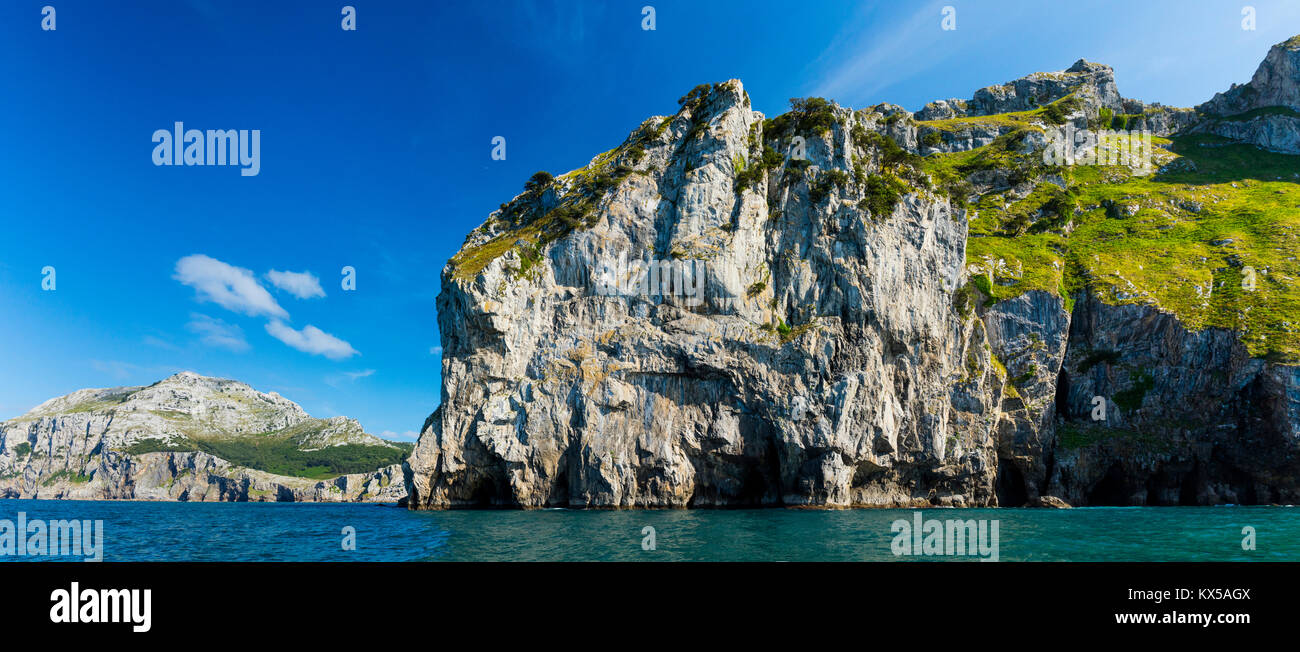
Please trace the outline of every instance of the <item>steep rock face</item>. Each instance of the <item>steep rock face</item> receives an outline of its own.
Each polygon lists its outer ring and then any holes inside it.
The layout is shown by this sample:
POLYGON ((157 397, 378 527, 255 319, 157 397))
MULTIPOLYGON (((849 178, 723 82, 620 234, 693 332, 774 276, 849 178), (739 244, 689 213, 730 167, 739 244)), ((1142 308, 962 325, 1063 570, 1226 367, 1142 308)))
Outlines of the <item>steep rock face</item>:
POLYGON ((1076 306, 1069 358, 1062 369, 1058 399, 1060 412, 1070 420, 1060 427, 1062 444, 1056 452, 1049 492, 1073 504, 1143 504, 1296 503, 1300 497, 1300 367, 1271 363, 1250 357, 1234 332, 1218 329, 1187 331, 1174 317, 1144 305, 1113 306, 1087 297, 1076 306), (1094 397, 1114 397, 1104 403, 1105 419, 1093 420, 1094 397))
POLYGON ((1243 85, 1234 85, 1229 91, 1217 94, 1209 101, 1196 108, 1208 117, 1196 130, 1200 132, 1213 134, 1241 142, 1250 143, 1269 150, 1285 153, 1300 153, 1300 36, 1272 47, 1250 81, 1243 85))
MULTIPOLYGON (((647 146, 641 174, 631 174, 600 205, 596 224, 552 244, 535 279, 513 278, 514 250, 488 263, 471 279, 449 263, 438 308, 444 349, 444 402, 428 423, 410 460, 412 507, 479 505, 682 506, 749 504, 823 505, 994 504, 998 448, 1027 452, 1042 443, 1002 422, 1050 420, 1050 401, 1002 415, 1004 377, 997 374, 983 321, 960 317, 951 298, 963 274, 965 233, 961 212, 929 193, 908 194, 886 215, 870 216, 836 187, 818 201, 809 198, 816 176, 782 175, 781 182, 736 192, 737 167, 753 157, 748 134, 763 130, 762 117, 749 109, 740 83, 732 80, 670 121, 661 140, 647 146), (593 267, 596 261, 667 258, 675 253, 703 262, 703 304, 692 307, 680 296, 600 296, 593 267)), ((837 124, 807 143, 810 171, 850 168, 852 158, 874 155, 852 143, 853 128, 877 128, 873 120, 839 109, 837 124)), ((998 347, 1017 347, 1020 335, 1008 305, 998 347)), ((466 247, 484 246, 488 233, 472 235, 466 247)))
POLYGON ((1248 83, 1243 85, 1234 84, 1230 90, 1217 94, 1209 101, 1197 107, 1198 111, 1213 115, 1228 116, 1266 107, 1286 107, 1300 112, 1300 36, 1273 46, 1248 83))
POLYGON ((1004 417, 999 420, 997 434, 999 466, 999 505, 1014 506, 1038 499, 1046 486, 1052 452, 1056 447, 1055 424, 1057 407, 1055 402, 1056 370, 1060 368, 1069 344, 1070 317, 1059 298, 1041 291, 1031 291, 1016 298, 998 303, 983 314, 982 322, 988 330, 991 350, 1002 367, 1007 379, 1002 398, 1004 417))
POLYGON ((275 393, 261 393, 242 383, 183 372, 150 386, 83 390, 48 401, 15 419, 0 423, 0 496, 16 498, 191 500, 397 501, 406 495, 399 465, 323 480, 278 475, 240 466, 196 449, 195 444, 213 439, 253 442, 271 436, 282 437, 301 452, 346 445, 392 446, 364 432, 356 421, 349 418, 313 419, 299 406, 275 393))

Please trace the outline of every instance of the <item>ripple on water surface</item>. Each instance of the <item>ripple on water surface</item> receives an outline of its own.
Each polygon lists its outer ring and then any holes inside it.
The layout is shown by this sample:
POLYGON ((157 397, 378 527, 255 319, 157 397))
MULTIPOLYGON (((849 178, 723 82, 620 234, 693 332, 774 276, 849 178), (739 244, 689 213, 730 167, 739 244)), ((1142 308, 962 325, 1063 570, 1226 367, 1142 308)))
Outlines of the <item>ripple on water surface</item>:
MULTIPOLYGON (((952 558, 894 556, 894 521, 912 522, 914 510, 813 510, 797 509, 713 510, 471 510, 440 512, 413 512, 385 504, 173 503, 110 501, 49 501, 0 499, 0 519, 15 520, 20 511, 30 520, 90 519, 103 521, 105 561, 412 561, 416 560, 553 561, 610 560, 639 561, 875 561, 952 558), (341 549, 347 526, 356 530, 356 551, 341 549), (646 528, 654 528, 655 551, 643 550, 646 528)), ((1198 561, 1221 560, 1300 561, 1300 513, 1289 507, 1233 507, 1050 508, 1046 509, 919 509, 923 519, 997 519, 1000 560, 1061 561, 1198 561), (1242 550, 1245 527, 1255 528, 1256 551, 1242 550)))

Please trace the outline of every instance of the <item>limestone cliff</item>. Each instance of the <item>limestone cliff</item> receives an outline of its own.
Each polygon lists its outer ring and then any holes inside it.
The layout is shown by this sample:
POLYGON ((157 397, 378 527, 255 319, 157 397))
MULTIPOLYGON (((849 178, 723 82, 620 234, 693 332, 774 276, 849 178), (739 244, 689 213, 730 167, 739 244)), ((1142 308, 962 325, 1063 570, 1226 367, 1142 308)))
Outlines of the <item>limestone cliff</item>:
MULTIPOLYGON (((50 400, 17 418, 0 423, 0 497, 52 499, 124 499, 198 501, 397 501, 406 496, 398 464, 391 462, 383 468, 316 479, 273 473, 250 467, 259 463, 288 470, 360 453, 400 459, 402 448, 365 433, 355 420, 342 417, 315 419, 305 413, 300 406, 275 393, 261 393, 242 383, 183 372, 149 386, 82 390, 50 400), (223 459, 220 455, 247 457, 245 466, 223 459)), ((327 467, 310 467, 318 478, 327 467)))
POLYGON ((1300 265, 1274 248, 1295 245, 1289 213, 1270 214, 1258 247, 1225 250, 1220 234, 1243 192, 1294 206, 1300 187, 1221 167, 1220 151, 1180 137, 1203 119, 1194 112, 1123 99, 1108 67, 1081 61, 1063 72, 1040 74, 911 113, 890 104, 854 111, 817 99, 794 101, 792 111, 770 120, 753 110, 739 80, 698 87, 680 100, 676 115, 649 118, 618 147, 560 178, 541 173, 472 234, 444 269, 438 305, 443 354, 441 406, 429 418, 405 469, 412 508, 473 506, 688 507, 735 505, 908 506, 1014 506, 1057 495, 1075 504, 1194 504, 1300 501, 1300 383, 1294 293, 1300 265), (1060 126, 1154 131, 1161 174, 1151 177, 1122 166, 1044 167, 1041 150, 1060 126), (1231 291, 1252 263, 1264 270, 1268 294, 1231 291), (1170 264, 1171 233, 1197 268, 1170 264))

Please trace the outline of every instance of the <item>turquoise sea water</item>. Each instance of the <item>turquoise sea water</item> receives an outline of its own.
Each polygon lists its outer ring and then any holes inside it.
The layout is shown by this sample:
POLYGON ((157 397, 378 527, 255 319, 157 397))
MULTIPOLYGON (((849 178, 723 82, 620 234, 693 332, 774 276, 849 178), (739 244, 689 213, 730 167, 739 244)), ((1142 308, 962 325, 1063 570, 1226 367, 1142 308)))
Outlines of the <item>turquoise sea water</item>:
MULTIPOLYGON (((913 521, 914 510, 672 510, 613 511, 577 510, 412 512, 389 505, 344 504, 87 502, 0 499, 0 526, 24 512, 27 520, 89 519, 103 521, 104 561, 781 561, 867 561, 973 559, 969 557, 897 556, 890 550, 895 520, 913 521), (345 526, 356 529, 356 550, 342 550, 345 526), (654 528, 655 550, 643 550, 646 526, 654 528)), ((924 519, 997 519, 1001 561, 1300 561, 1300 509, 1289 507, 1100 507, 1065 510, 1033 509, 919 509, 924 519), (1243 527, 1255 528, 1255 551, 1242 549, 1243 527)), ((44 559, 40 557, 0 556, 0 561, 44 559)))

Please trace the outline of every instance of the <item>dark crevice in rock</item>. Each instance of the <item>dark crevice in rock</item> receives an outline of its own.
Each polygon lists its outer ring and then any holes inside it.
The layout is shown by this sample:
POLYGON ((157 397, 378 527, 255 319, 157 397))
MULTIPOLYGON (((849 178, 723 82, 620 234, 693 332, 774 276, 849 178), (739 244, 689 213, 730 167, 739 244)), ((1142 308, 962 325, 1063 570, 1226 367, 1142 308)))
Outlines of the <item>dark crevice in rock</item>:
POLYGON ((1055 440, 1052 446, 1047 447, 1045 455, 1046 456, 1045 471, 1040 480, 1037 493, 1041 496, 1050 495, 1050 483, 1055 471, 1056 461, 1055 440))
POLYGON ((1202 466, 1198 460, 1193 465, 1191 471, 1183 476, 1180 488, 1178 505, 1189 506, 1200 504, 1201 487, 1205 484, 1202 477, 1202 466))
MULTIPOLYGON (((1056 389, 1054 399, 1056 417, 1061 420, 1069 420, 1072 416, 1070 412, 1069 396, 1070 377, 1063 364, 1057 375, 1056 389)), ((1066 360, 1068 359, 1070 351, 1067 344, 1066 360)))
POLYGON ((568 506, 570 502, 569 479, 569 453, 573 448, 571 447, 560 460, 558 464, 555 478, 553 483, 551 492, 546 502, 550 506, 559 506, 563 507, 568 506))
POLYGON ((1097 506, 1124 506, 1132 504, 1132 493, 1128 488, 1128 476, 1125 472, 1120 461, 1116 461, 1111 466, 1100 482, 1093 486, 1087 495, 1086 504, 1097 506))
POLYGON ((998 505, 1008 507, 1016 507, 1026 504, 1028 497, 1024 475, 1014 463, 1008 460, 999 460, 999 464, 997 480, 997 489, 998 505))

